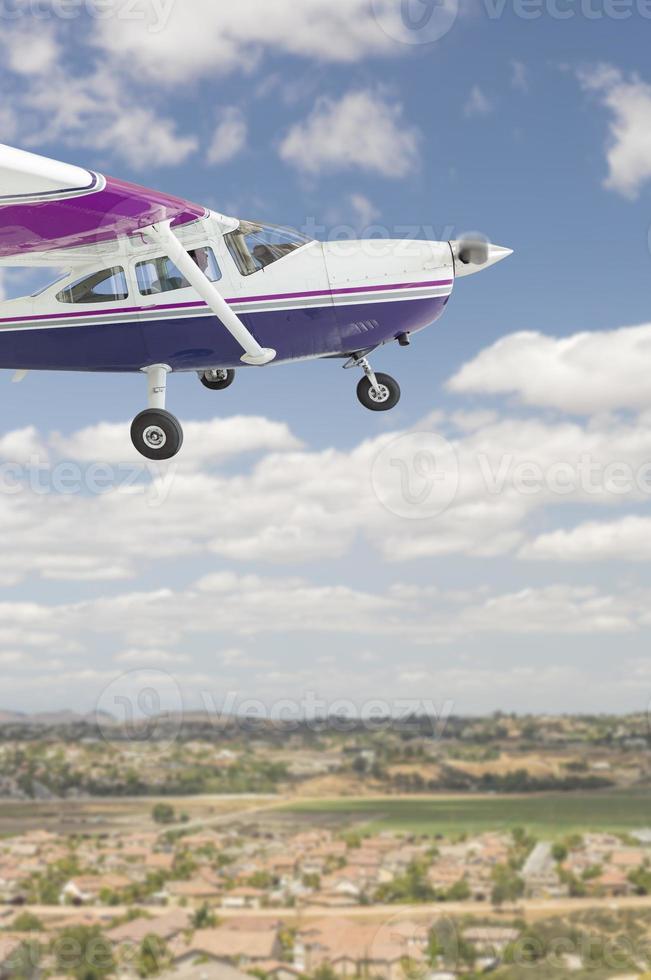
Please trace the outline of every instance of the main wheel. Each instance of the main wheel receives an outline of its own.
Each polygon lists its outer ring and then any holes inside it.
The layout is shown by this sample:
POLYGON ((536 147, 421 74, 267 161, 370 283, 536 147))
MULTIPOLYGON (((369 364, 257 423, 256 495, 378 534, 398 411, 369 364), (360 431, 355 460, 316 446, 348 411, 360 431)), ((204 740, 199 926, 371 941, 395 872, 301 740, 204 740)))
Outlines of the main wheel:
POLYGON ((370 381, 366 376, 361 379, 357 387, 357 396, 362 405, 372 411, 388 411, 397 405, 401 396, 401 391, 397 381, 389 375, 377 373, 376 378, 379 387, 375 390, 370 381))
POLYGON ((232 384, 235 379, 235 370, 216 369, 207 371, 200 375, 201 383, 210 390, 222 390, 227 388, 232 384))
POLYGON ((131 427, 131 437, 134 447, 145 457, 152 460, 165 460, 170 459, 178 453, 183 443, 183 431, 179 422, 172 414, 164 410, 148 409, 139 414, 134 420, 131 427))

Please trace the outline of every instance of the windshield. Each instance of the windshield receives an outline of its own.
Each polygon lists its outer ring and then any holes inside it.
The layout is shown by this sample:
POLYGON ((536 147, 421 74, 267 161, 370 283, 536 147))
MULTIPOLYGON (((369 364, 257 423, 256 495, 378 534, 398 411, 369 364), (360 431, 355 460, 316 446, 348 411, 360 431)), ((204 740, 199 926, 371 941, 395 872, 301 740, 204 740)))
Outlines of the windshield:
POLYGON ((292 253, 312 240, 298 231, 278 226, 268 226, 246 222, 242 222, 239 228, 224 236, 227 246, 241 274, 247 276, 259 271, 292 253))

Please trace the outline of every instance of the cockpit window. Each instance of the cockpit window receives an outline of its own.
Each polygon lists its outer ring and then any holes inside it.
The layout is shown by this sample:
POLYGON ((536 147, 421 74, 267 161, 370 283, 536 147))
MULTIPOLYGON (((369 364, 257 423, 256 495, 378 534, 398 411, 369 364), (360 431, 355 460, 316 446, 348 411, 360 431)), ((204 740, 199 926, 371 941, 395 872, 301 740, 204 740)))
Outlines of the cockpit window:
POLYGON ((238 229, 225 235, 226 244, 241 274, 247 276, 259 271, 290 254, 312 240, 294 230, 276 226, 265 226, 242 221, 238 229))
POLYGON ((75 304, 87 304, 123 300, 127 299, 129 294, 125 273, 123 267, 114 267, 109 269, 97 272, 78 280, 59 292, 56 297, 59 302, 75 304))
MULTIPOLYGON (((136 265, 136 273, 140 294, 147 296, 190 287, 189 283, 169 258, 163 257, 141 262, 136 265)), ((217 282, 223 277, 212 248, 206 246, 195 249, 189 252, 190 256, 212 283, 217 282)))

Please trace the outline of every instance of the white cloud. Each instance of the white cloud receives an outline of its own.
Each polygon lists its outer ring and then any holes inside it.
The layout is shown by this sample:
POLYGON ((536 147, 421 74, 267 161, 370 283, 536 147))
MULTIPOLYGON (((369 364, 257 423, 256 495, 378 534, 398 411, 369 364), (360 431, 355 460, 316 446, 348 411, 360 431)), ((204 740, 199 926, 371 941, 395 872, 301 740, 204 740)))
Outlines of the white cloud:
POLYGON ((4 29, 0 42, 5 51, 5 66, 17 74, 24 76, 44 75, 55 66, 60 56, 60 48, 55 33, 50 24, 46 22, 37 23, 36 30, 33 21, 28 29, 24 28, 21 21, 10 31, 4 29))
POLYGON ((18 130, 18 124, 16 114, 11 107, 6 104, 0 107, 0 142, 11 144, 15 137, 18 130))
POLYGON ((173 120, 158 115, 152 107, 142 107, 135 92, 126 85, 124 79, 103 66, 84 76, 75 76, 60 66, 46 75, 32 78, 19 98, 19 103, 28 113, 28 119, 37 118, 38 122, 26 123, 22 138, 25 145, 36 147, 53 142, 64 141, 70 145, 111 152, 137 169, 144 170, 151 166, 171 166, 184 162, 198 147, 198 140, 192 136, 179 135, 173 120))
POLYGON ((228 162, 236 157, 246 146, 248 131, 246 120, 241 110, 233 106, 223 108, 218 114, 218 120, 212 143, 208 151, 208 163, 213 164, 220 164, 228 162))
MULTIPOLYGON (((450 555, 494 556, 513 553, 524 546, 532 515, 582 503, 609 507, 648 501, 649 487, 634 482, 622 493, 617 468, 622 462, 633 474, 642 472, 651 454, 651 427, 645 417, 629 422, 606 418, 586 424, 503 418, 488 412, 453 418, 424 419, 414 432, 446 432, 460 475, 459 487, 447 510, 417 519, 402 517, 405 490, 400 469, 376 461, 401 458, 414 491, 428 490, 427 475, 414 468, 411 432, 387 432, 346 450, 302 448, 285 425, 258 418, 216 419, 209 423, 187 423, 183 454, 169 464, 145 465, 130 447, 127 426, 102 424, 64 437, 41 438, 49 455, 37 456, 38 468, 26 466, 20 481, 1 467, 0 524, 6 549, 15 556, 0 577, 9 586, 32 574, 59 580, 114 580, 132 577, 150 565, 185 558, 278 564, 344 558, 362 537, 383 559, 396 562, 450 555), (217 501, 229 501, 226 511, 217 501)), ((16 457, 40 441, 30 430, 7 434, 2 442, 16 457)))
POLYGON ((139 668, 163 666, 184 665, 192 662, 190 656, 180 653, 173 653, 168 650, 139 648, 131 648, 118 653, 113 657, 114 663, 132 665, 139 668))
MULTIPOLYGON (((146 18, 113 18, 98 22, 93 40, 128 72, 140 77, 144 74, 161 85, 172 85, 206 76, 236 72, 247 74, 256 66, 265 51, 289 54, 331 63, 355 63, 366 55, 404 53, 404 47, 383 30, 368 0, 345 0, 336 4, 329 0, 274 0, 273 9, 258 0, 240 0, 236 3, 216 3, 212 0, 193 0, 191 16, 186 5, 179 3, 168 5, 168 17, 160 22, 151 4, 145 4, 146 18)), ((406 32, 392 0, 379 0, 395 28, 394 38, 406 32)))
POLYGON ((356 226, 363 231, 368 229, 371 224, 378 220, 381 215, 380 210, 364 195, 360 193, 355 193, 349 196, 349 201, 355 215, 356 222, 356 226))
POLYGON ((449 390, 460 393, 514 394, 525 404, 557 409, 561 411, 590 414, 618 409, 645 409, 649 403, 649 375, 651 371, 651 325, 646 324, 607 331, 584 332, 561 338, 557 338, 536 332, 521 332, 505 336, 462 367, 448 383, 449 390))
POLYGON ((176 130, 176 124, 173 120, 159 117, 152 109, 123 104, 108 125, 104 131, 96 131, 91 144, 95 148, 102 150, 115 149, 126 162, 138 170, 144 170, 151 166, 175 166, 184 162, 198 149, 199 141, 195 137, 179 135, 176 130))
POLYGON ((494 107, 493 103, 478 85, 474 85, 464 106, 464 114, 469 117, 478 116, 485 116, 489 114, 493 111, 494 107))
MULTIPOLYGON (((207 465, 205 446, 211 445, 210 461, 215 463, 231 457, 248 453, 284 451, 288 452, 301 448, 301 442, 291 432, 287 424, 256 416, 232 416, 227 418, 217 418, 204 422, 184 422, 185 442, 182 456, 184 468, 207 465)), ((63 437, 55 433, 50 440, 53 447, 61 457, 90 463, 100 460, 105 463, 114 464, 143 461, 130 443, 127 423, 99 423, 63 437)))
POLYGON ((615 561, 649 561, 651 557, 651 518, 630 515, 620 519, 608 522, 590 521, 568 530, 562 529, 540 535, 523 548, 522 557, 547 561, 571 561, 586 562, 615 561))
POLYGON ((420 133, 418 129, 404 122, 402 105, 390 101, 380 92, 367 89, 348 92, 338 102, 325 96, 318 99, 308 118, 292 127, 281 142, 279 149, 281 158, 306 174, 315 175, 353 169, 377 173, 389 178, 404 178, 418 167, 419 159, 420 133))
POLYGON ((634 74, 627 78, 622 72, 612 66, 602 65, 595 68, 582 70, 577 74, 583 89, 597 94, 601 102, 611 113, 612 118, 609 125, 609 143, 606 156, 610 172, 604 186, 630 198, 636 198, 644 184, 651 179, 651 85, 634 74))

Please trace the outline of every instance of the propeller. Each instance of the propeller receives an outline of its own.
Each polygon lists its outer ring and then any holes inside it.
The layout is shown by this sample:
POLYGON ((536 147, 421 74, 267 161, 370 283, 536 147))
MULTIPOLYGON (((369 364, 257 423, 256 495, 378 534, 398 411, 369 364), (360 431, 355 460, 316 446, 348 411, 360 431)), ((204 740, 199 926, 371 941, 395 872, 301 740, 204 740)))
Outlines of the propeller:
POLYGON ((489 255, 489 244, 487 241, 478 239, 464 239, 459 242, 457 254, 458 261, 465 265, 483 265, 488 261, 489 255))

